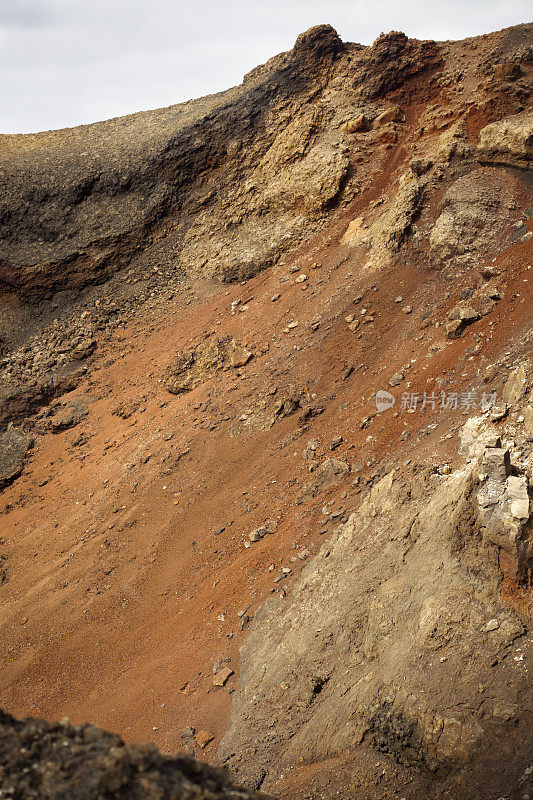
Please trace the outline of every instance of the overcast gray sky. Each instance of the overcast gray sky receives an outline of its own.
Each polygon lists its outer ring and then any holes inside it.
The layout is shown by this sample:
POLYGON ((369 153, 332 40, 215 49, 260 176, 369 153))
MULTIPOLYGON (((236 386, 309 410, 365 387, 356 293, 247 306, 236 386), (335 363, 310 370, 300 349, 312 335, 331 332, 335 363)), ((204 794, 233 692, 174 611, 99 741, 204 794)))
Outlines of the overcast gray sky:
POLYGON ((66 127, 171 104, 240 84, 244 73, 277 53, 291 48, 298 33, 324 21, 333 25, 344 40, 370 44, 382 31, 401 30, 416 38, 457 39, 528 21, 531 14, 530 0, 401 0, 225 0, 29 0, 0 0, 0 133, 29 132, 66 127))

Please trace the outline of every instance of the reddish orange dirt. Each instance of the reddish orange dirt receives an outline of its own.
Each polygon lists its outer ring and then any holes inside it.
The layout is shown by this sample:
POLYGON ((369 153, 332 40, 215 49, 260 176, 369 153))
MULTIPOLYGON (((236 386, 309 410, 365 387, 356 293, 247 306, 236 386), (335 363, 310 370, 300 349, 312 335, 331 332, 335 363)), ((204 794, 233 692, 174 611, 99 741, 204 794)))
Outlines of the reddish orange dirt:
POLYGON ((271 591, 289 591, 306 559, 289 560, 305 548, 313 554, 324 540, 323 507, 356 509, 369 476, 404 459, 457 463, 457 427, 471 411, 374 414, 373 396, 409 359, 417 359, 403 384, 391 390, 399 400, 402 391, 438 391, 438 377, 450 391, 498 386, 481 382, 484 371, 526 329, 533 303, 530 269, 532 243, 514 245, 496 259, 504 296, 493 312, 468 328, 461 338, 450 342, 434 322, 443 322, 462 289, 479 279, 478 272, 463 276, 453 288, 436 271, 385 267, 378 273, 361 270, 361 252, 342 249, 335 243, 367 197, 355 203, 341 220, 281 265, 231 289, 205 280, 191 284, 197 299, 188 306, 181 297, 146 310, 99 346, 89 378, 71 395, 89 399, 89 416, 73 430, 38 437, 25 474, 0 496, 0 531, 8 558, 9 580, 0 590, 2 619, 0 688, 4 707, 9 713, 92 723, 117 732, 130 741, 153 741, 166 752, 183 749, 182 732, 189 725, 214 737, 197 755, 212 762, 225 727, 239 668, 239 647, 243 639, 241 610, 251 616, 271 591), (176 353, 212 335, 232 335, 255 353, 243 369, 223 371, 187 395, 169 395, 162 380, 176 353), (292 384, 315 397, 325 411, 303 425, 298 411, 269 429, 230 437, 229 428, 258 391, 292 384), (318 454, 360 463, 360 470, 301 506, 295 500, 310 476, 301 452, 311 437, 319 439, 318 454), (344 319, 372 299, 374 321, 352 333, 344 319), (244 536, 267 519, 279 521, 278 531, 245 549, 244 536), (213 661, 228 658, 235 673, 222 688, 213 685, 213 661), (294 263, 310 277, 303 288, 288 271, 294 263), (113 414, 118 405, 140 404, 126 420, 113 414), (247 299, 248 310, 231 314, 231 302, 247 299), (467 354, 474 333, 481 337, 479 353, 467 354), (273 582, 281 565, 293 570, 282 582, 273 582), (87 445, 71 445, 80 430, 88 435, 87 445), (332 454, 329 444, 337 434, 344 440, 332 454), (287 334, 281 332, 291 318, 299 324, 287 334), (309 327, 317 313, 322 318, 316 332, 309 327), (370 425, 361 429, 361 419, 373 414, 370 425), (353 298, 366 291, 363 301, 354 307, 353 298), (429 348, 438 341, 443 349, 431 354, 429 348), (406 303, 413 306, 412 314, 401 313, 406 303), (348 365, 354 373, 342 379, 348 365), (429 321, 420 319, 431 308, 429 321))

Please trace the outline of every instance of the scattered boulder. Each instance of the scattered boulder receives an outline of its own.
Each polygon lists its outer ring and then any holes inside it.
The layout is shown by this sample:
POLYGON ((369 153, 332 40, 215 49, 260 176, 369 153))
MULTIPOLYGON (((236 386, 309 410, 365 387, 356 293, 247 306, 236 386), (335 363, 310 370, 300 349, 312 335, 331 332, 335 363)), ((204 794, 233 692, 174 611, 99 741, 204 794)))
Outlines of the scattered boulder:
POLYGON ((218 371, 225 369, 243 367, 254 355, 231 337, 226 337, 222 339, 213 338, 201 343, 194 348, 179 354, 174 364, 169 368, 166 382, 167 390, 173 394, 178 394, 190 391, 213 377, 218 371))
POLYGON ((215 739, 214 735, 204 730, 199 730, 195 735, 195 741, 198 747, 204 749, 215 739))
POLYGON ((459 337, 465 328, 469 325, 480 319, 480 315, 477 310, 470 306, 464 303, 456 306, 448 315, 448 321, 446 324, 446 331, 448 338, 455 338, 459 337))
POLYGON ((236 344, 231 354, 231 365, 235 368, 239 368, 245 366, 253 357, 253 353, 246 348, 240 345, 236 344))
POLYGON ((275 387, 256 392, 250 402, 238 412, 237 416, 230 426, 229 432, 232 437, 254 430, 268 430, 281 420, 291 415, 301 408, 303 400, 301 388, 289 386, 283 390, 279 390, 275 387))
POLYGON ((349 223, 348 227, 340 240, 344 244, 354 245, 359 244, 364 233, 362 227, 364 220, 362 217, 357 217, 349 223))
POLYGON ((362 113, 355 119, 347 123, 346 127, 345 129, 347 133, 352 134, 352 133, 368 131, 370 126, 367 117, 362 113))
POLYGON ((392 106, 381 113, 372 121, 372 128, 376 129, 384 126, 391 122, 401 122, 405 121, 405 116, 398 105, 392 106))
POLYGON ((213 685, 221 687, 225 686, 230 677, 234 675, 234 671, 228 667, 222 667, 217 670, 215 676, 213 680, 213 685))
POLYGON ((393 374, 389 380, 389 385, 392 387, 399 385, 404 379, 405 375, 401 372, 396 372, 398 373, 393 374))
POLYGON ((265 526, 261 526, 253 530, 249 533, 248 538, 250 542, 258 542, 267 535, 267 529, 265 526))

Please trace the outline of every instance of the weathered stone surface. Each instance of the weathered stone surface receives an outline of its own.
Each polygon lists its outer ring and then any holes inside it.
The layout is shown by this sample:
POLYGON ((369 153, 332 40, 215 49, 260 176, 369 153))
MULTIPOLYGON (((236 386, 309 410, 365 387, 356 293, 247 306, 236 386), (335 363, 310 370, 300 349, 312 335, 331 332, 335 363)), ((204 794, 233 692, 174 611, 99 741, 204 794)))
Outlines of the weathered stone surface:
POLYGON ((373 224, 369 230, 372 244, 370 258, 370 263, 377 263, 383 260, 387 260, 408 240, 412 224, 422 205, 424 189, 424 183, 414 173, 408 172, 401 177, 396 194, 390 206, 380 219, 373 224))
POLYGON ((512 467, 508 449, 498 446, 492 447, 490 441, 484 450, 480 466, 477 500, 480 510, 480 518, 484 540, 507 554, 507 564, 520 580, 530 581, 533 567, 533 536, 529 525, 530 509, 529 487, 527 476, 512 474, 512 467))
POLYGON ((235 421, 230 425, 230 433, 232 437, 256 430, 269 430, 280 420, 291 415, 301 408, 303 404, 303 390, 292 385, 282 389, 271 387, 266 390, 259 390, 245 407, 240 410, 235 421))
POLYGON ((304 756, 312 763, 356 749, 361 741, 391 755, 407 767, 438 771, 442 777, 462 769, 451 781, 455 792, 470 797, 473 786, 487 788, 483 759, 494 760, 495 742, 503 765, 510 758, 526 758, 528 744, 515 736, 512 744, 479 710, 479 686, 483 684, 483 702, 490 706, 511 704, 520 709, 520 725, 527 725, 528 712, 520 701, 529 691, 526 671, 519 677, 510 658, 494 668, 495 657, 524 631, 521 621, 501 602, 499 570, 480 557, 477 531, 476 466, 445 478, 428 473, 398 476, 391 472, 375 486, 359 508, 309 563, 289 598, 270 599, 257 613, 242 651, 241 684, 219 755, 251 786, 304 756), (499 621, 485 633, 487 620, 499 621), (468 565, 476 563, 475 581, 468 565))
POLYGON ((401 372, 398 372, 391 376, 389 380, 389 385, 392 386, 396 386, 400 384, 404 379, 405 375, 401 372))
POLYGON ((507 494, 510 512, 513 517, 522 520, 528 519, 530 511, 530 503, 528 491, 528 482, 526 476, 511 476, 507 477, 507 494))
POLYGON ((533 162, 533 112, 525 112, 490 124, 481 130, 476 155, 479 161, 500 164, 504 164, 521 168, 530 168, 533 162))
POLYGON ((363 131, 367 131, 369 128, 369 122, 365 115, 366 114, 361 114, 353 120, 347 123, 346 128, 346 133, 354 133, 363 131))
POLYGON ((433 41, 418 41, 410 40, 404 33, 396 31, 380 34, 369 50, 364 83, 355 80, 354 85, 360 96, 366 99, 380 99, 386 92, 391 91, 401 86, 416 76, 430 70, 438 65, 442 58, 439 44, 433 41))
POLYGON ((445 264, 453 259, 454 265, 471 264, 481 257, 485 259, 490 254, 503 228, 508 225, 509 215, 514 203, 513 196, 519 189, 517 181, 503 172, 488 168, 481 168, 467 174, 456 181, 446 193, 440 207, 440 213, 431 231, 429 243, 430 259, 437 265, 445 264))
POLYGON ((437 151, 437 158, 449 162, 452 158, 468 158, 473 154, 473 150, 468 141, 468 137, 466 121, 463 117, 455 123, 443 133, 439 137, 437 151))
POLYGON ((523 409, 524 423, 525 429, 528 435, 533 435, 533 405, 528 405, 523 409))
POLYGON ((213 685, 223 687, 234 673, 232 669, 228 667, 222 667, 217 671, 213 681, 213 685))
POLYGON ((358 244, 364 234, 364 230, 362 227, 364 221, 362 217, 358 217, 349 223, 348 227, 342 237, 342 242, 348 244, 358 244))
POLYGON ((253 357, 253 353, 246 348, 239 345, 236 345, 231 355, 231 365, 236 368, 242 367, 246 365, 253 357))
POLYGON ((19 428, 9 425, 6 431, 0 434, 0 488, 9 483, 21 474, 23 468, 26 455, 33 443, 32 438, 23 433, 19 428))
POLYGON ((56 433, 72 428, 79 424, 88 414, 87 403, 82 399, 78 398, 64 404, 59 404, 55 409, 53 415, 45 419, 45 425, 52 431, 56 433))
POLYGON ((372 122, 372 128, 377 129, 391 122, 402 122, 405 120, 405 116, 399 106, 392 106, 379 114, 372 122))

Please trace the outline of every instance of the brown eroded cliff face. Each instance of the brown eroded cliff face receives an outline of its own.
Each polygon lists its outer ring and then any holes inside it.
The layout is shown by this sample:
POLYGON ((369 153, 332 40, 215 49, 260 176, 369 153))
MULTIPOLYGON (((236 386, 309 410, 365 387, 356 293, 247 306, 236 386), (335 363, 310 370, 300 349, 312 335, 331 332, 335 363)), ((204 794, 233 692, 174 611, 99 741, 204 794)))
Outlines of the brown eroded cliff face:
POLYGON ((97 724, 131 741, 153 741, 165 752, 185 751, 230 768, 240 782, 280 797, 354 800, 524 797, 531 793, 531 573, 533 565, 531 490, 533 477, 532 258, 533 26, 521 26, 458 42, 418 42, 396 32, 381 35, 370 48, 343 42, 328 25, 301 34, 293 49, 246 75, 242 85, 217 96, 66 131, 0 138, 0 507, 1 697, 9 714, 97 724))
POLYGON ((313 102, 300 117, 299 113, 327 83, 334 62, 346 49, 333 30, 325 26, 300 36, 292 52, 277 57, 248 75, 241 86, 223 93, 159 110, 72 129, 25 136, 4 136, 0 141, 2 191, 0 282, 4 289, 37 297, 107 278, 148 247, 154 238, 173 233, 173 259, 182 259, 184 270, 218 275, 224 279, 244 278, 270 263, 293 232, 302 232, 307 217, 317 213, 340 193, 348 165, 334 137, 318 151, 305 158, 324 125, 324 116, 313 102), (271 231, 273 214, 278 214, 277 232, 271 231), (290 163, 295 155, 301 163, 295 168, 290 163), (235 239, 240 241, 242 252, 237 252, 235 239), (224 250, 236 249, 230 259, 224 250))

